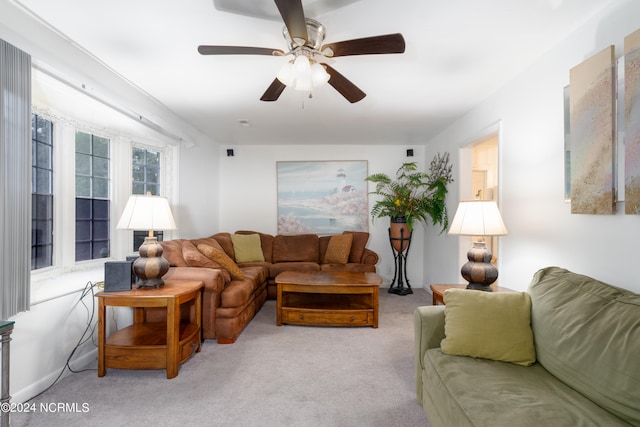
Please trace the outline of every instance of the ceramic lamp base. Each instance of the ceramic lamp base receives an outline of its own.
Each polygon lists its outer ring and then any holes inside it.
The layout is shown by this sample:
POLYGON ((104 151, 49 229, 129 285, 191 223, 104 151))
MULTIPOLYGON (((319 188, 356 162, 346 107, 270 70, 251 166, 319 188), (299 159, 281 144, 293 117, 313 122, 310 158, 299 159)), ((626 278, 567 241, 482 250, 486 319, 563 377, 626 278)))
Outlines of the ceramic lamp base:
POLYGON ((162 277, 169 269, 169 263, 162 255, 163 251, 162 247, 158 242, 156 237, 147 237, 139 249, 139 257, 133 262, 133 269, 134 273, 139 279, 137 283, 137 288, 157 288, 165 285, 162 277))
POLYGON ((469 282, 467 289, 480 290, 490 292, 492 291, 491 284, 497 280, 498 276, 498 269, 491 263, 492 255, 483 241, 476 241, 471 249, 467 253, 468 262, 463 265, 461 271, 463 278, 469 282))

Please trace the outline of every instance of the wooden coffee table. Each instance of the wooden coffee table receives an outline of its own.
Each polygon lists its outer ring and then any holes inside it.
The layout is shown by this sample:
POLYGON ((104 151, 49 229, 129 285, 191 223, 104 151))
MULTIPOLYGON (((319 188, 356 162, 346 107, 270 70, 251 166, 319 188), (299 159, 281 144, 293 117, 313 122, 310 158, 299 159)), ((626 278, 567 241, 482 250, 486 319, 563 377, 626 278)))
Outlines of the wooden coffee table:
POLYGON ((277 276, 275 280, 277 284, 277 325, 288 324, 324 326, 367 326, 378 327, 378 297, 379 287, 382 282, 381 277, 374 273, 368 272, 301 272, 285 271, 277 276))

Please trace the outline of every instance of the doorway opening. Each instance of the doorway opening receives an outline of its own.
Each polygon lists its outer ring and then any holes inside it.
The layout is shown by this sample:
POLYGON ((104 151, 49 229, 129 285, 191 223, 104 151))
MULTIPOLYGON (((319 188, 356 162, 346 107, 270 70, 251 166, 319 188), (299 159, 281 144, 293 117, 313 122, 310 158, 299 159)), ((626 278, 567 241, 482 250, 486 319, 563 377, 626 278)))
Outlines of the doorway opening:
MULTIPOLYGON (((499 190, 499 123, 494 128, 488 131, 485 135, 480 137, 469 144, 461 148, 460 153, 461 164, 460 181, 460 200, 492 200, 498 202, 499 190)), ((461 265, 467 262, 467 251, 471 247, 476 236, 470 237, 460 236, 459 259, 461 265)), ((499 253, 498 236, 487 236, 485 239, 486 245, 493 255, 492 263, 497 266, 499 253)))

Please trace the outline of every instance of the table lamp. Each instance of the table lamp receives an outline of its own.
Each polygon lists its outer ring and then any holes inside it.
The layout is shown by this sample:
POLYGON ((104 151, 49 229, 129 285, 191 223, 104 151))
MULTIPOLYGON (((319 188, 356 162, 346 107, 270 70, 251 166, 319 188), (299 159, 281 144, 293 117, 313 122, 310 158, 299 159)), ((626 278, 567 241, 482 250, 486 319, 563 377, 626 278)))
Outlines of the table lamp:
POLYGON ((468 262, 461 267, 461 275, 469 282, 467 289, 487 291, 492 292, 491 284, 496 281, 498 274, 497 268, 491 263, 492 255, 485 243, 484 236, 493 236, 506 235, 507 231, 495 201, 487 201, 478 200, 474 201, 461 201, 458 207, 448 234, 459 235, 478 236, 479 238, 473 242, 473 246, 467 253, 468 262))
POLYGON ((154 234, 154 230, 176 230, 176 225, 167 198, 148 195, 133 195, 129 198, 122 215, 117 225, 117 229, 139 230, 149 230, 149 234, 139 248, 139 256, 133 263, 134 274, 139 278, 137 288, 157 288, 164 285, 162 277, 169 269, 169 262, 162 256, 163 250, 154 234))

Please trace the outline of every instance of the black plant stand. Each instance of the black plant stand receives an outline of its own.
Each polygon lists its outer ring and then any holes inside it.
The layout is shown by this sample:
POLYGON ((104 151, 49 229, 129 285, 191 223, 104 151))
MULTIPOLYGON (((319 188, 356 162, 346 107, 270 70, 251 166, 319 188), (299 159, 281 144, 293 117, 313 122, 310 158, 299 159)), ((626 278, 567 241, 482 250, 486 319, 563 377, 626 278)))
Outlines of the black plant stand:
POLYGON ((393 278, 388 292, 397 294, 398 295, 404 295, 413 294, 407 275, 406 268, 406 259, 411 243, 412 232, 411 231, 407 237, 404 237, 404 229, 400 229, 400 237, 391 237, 391 228, 389 228, 389 237, 394 258, 395 269, 393 278), (397 251, 393 245, 394 241, 399 243, 401 250, 404 246, 405 242, 408 244, 404 251, 397 251), (407 287, 404 287, 403 274, 406 281, 407 287))

